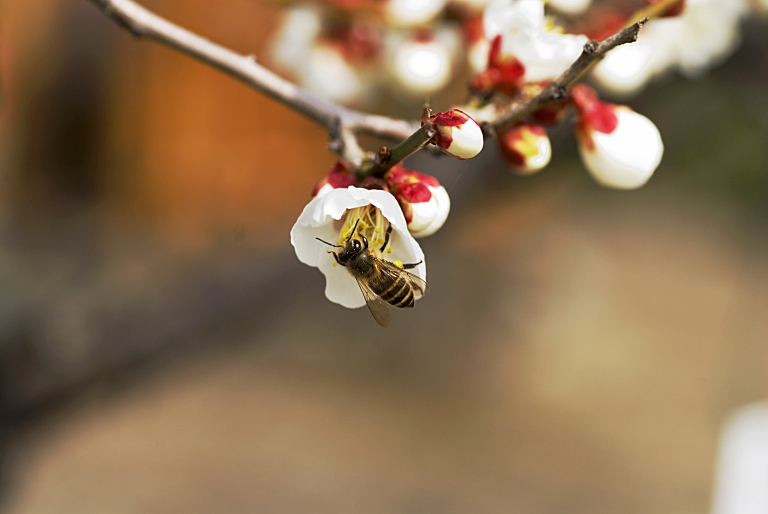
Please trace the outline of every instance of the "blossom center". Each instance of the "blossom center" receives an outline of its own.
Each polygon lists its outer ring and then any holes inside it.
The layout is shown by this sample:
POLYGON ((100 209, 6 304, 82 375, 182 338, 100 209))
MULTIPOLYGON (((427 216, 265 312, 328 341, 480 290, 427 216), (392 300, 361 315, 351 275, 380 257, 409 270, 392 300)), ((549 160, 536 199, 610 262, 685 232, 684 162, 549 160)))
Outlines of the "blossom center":
MULTIPOLYGON (((355 237, 355 234, 365 236, 369 243, 369 247, 377 253, 386 240, 386 233, 389 223, 380 210, 372 205, 368 205, 346 210, 342 218, 342 225, 339 234, 338 244, 342 245, 351 237, 355 237)), ((392 250, 389 244, 385 252, 391 253, 392 250)))

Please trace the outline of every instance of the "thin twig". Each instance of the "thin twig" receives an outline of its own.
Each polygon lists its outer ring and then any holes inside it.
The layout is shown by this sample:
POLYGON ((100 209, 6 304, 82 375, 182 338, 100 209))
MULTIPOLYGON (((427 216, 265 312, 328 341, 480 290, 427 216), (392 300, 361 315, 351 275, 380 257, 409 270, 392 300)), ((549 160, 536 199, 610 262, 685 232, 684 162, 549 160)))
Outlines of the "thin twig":
MULTIPOLYGON (((409 121, 370 114, 346 108, 318 97, 275 74, 259 64, 254 56, 243 55, 208 40, 172 23, 144 8, 132 0, 90 0, 108 16, 136 36, 153 39, 185 53, 223 71, 311 119, 326 129, 330 138, 329 148, 355 168, 360 169, 375 161, 362 150, 357 139, 359 133, 402 141, 391 152, 387 163, 375 162, 376 172, 387 169, 426 145, 433 136, 416 121, 409 121)), ((613 48, 636 40, 639 31, 648 18, 644 18, 600 43, 589 41, 578 59, 558 79, 551 83, 539 94, 531 98, 514 103, 495 119, 487 120, 486 125, 498 131, 520 120, 548 104, 565 99, 571 86, 595 63, 613 48)), ((664 0, 652 6, 654 15, 664 12, 681 0, 664 0)))
POLYGON ((229 74, 268 96, 284 104, 316 122, 330 132, 335 131, 342 136, 343 145, 338 145, 338 152, 351 163, 359 164, 362 160, 360 148, 354 134, 361 133, 400 140, 407 138, 420 127, 417 123, 370 114, 348 109, 318 97, 275 74, 259 64, 254 57, 240 54, 197 35, 153 13, 131 0, 91 0, 108 16, 136 36, 153 39, 183 52, 229 74))
POLYGON ((548 104, 564 100, 567 96, 570 89, 586 72, 608 52, 618 46, 636 41, 639 31, 649 18, 644 18, 601 42, 591 40, 586 43, 580 56, 559 78, 547 85, 541 93, 529 99, 514 103, 494 120, 489 123, 497 132, 519 121, 548 104))

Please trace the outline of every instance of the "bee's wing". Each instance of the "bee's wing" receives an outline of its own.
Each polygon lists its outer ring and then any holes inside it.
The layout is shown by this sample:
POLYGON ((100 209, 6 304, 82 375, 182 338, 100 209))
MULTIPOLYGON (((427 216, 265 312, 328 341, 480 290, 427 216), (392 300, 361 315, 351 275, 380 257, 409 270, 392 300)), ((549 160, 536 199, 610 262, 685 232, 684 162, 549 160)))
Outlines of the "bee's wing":
POLYGON ((391 322, 391 313, 386 303, 372 291, 368 285, 360 280, 356 280, 362 292, 366 302, 366 304, 377 323, 383 327, 388 327, 391 322))
POLYGON ((415 299, 419 299, 428 292, 429 288, 428 284, 422 279, 414 274, 404 270, 385 260, 381 260, 385 265, 382 270, 382 272, 393 275, 394 278, 403 277, 412 286, 415 299))

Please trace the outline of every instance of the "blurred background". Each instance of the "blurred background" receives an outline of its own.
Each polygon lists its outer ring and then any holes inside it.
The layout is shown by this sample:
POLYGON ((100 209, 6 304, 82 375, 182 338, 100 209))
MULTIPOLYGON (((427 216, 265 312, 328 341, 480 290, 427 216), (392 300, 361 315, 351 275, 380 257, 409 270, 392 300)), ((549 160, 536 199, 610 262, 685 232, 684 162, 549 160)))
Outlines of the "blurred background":
MULTIPOLYGON (((630 105, 656 122, 665 140, 666 156, 649 185, 635 192, 602 189, 583 171, 569 126, 553 132, 554 162, 540 175, 522 179, 507 172, 491 145, 479 158, 463 162, 417 154, 409 166, 436 175, 453 195, 453 213, 443 230, 423 241, 432 292, 411 313, 396 312, 391 329, 380 329, 366 310, 347 310, 324 299, 322 274, 297 262, 287 233, 332 160, 324 130, 217 71, 153 42, 134 39, 85 0, 0 0, 0 510, 10 513, 256 512, 377 513, 709 513, 721 426, 737 407, 768 397, 768 18, 746 19, 741 49, 727 62, 696 81, 673 76, 650 86, 630 105)), ((147 8, 242 53, 262 53, 280 8, 248 0, 145 0, 147 8)), ((463 100, 459 89, 434 99, 437 110, 463 100)))

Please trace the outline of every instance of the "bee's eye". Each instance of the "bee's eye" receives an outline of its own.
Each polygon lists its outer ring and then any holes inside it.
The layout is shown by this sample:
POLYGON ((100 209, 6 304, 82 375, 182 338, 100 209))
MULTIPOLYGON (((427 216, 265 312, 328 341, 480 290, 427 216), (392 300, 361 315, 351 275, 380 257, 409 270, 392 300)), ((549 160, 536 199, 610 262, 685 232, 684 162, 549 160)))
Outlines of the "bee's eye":
POLYGON ((361 246, 360 242, 358 240, 354 240, 353 245, 354 250, 356 251, 360 250, 361 246))

